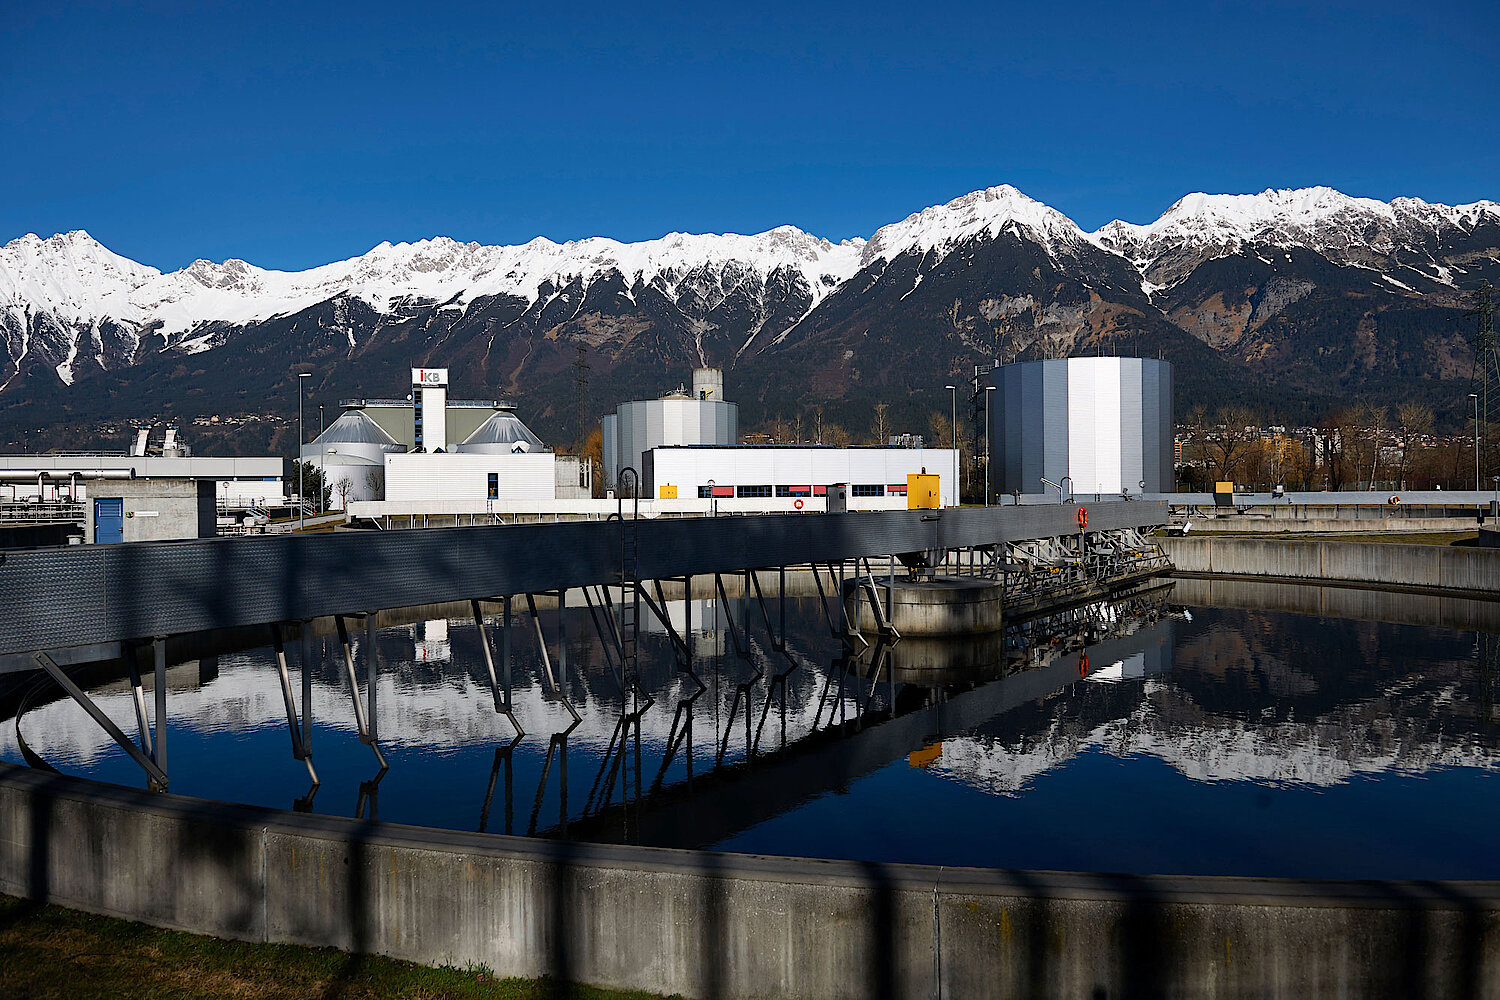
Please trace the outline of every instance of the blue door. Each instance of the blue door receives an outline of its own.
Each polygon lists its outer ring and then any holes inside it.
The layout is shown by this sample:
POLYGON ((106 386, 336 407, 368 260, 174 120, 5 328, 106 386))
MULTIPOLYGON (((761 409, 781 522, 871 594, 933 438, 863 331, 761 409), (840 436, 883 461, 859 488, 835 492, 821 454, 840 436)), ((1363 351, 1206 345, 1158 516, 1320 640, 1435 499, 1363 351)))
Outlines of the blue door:
POLYGON ((123 499, 115 498, 113 499, 98 499, 94 500, 95 536, 96 543, 123 543, 123 499))

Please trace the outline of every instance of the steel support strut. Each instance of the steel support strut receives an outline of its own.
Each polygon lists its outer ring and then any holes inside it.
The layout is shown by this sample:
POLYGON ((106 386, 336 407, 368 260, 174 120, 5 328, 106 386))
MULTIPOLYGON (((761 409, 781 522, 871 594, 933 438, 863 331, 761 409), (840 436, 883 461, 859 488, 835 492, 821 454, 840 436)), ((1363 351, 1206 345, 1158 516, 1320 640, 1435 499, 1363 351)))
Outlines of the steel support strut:
MULTIPOLYGON (((359 684, 354 664, 353 653, 344 616, 336 615, 335 621, 344 661, 346 677, 349 684, 360 741, 370 746, 376 758, 382 773, 389 768, 371 730, 364 701, 360 693, 359 684)), ((371 679, 373 684, 373 673, 371 679)))
MULTIPOLYGON (((130 740, 115 724, 72 680, 46 653, 36 653, 34 659, 63 689, 74 701, 78 703, 113 740, 146 772, 150 786, 155 790, 166 791, 168 787, 168 777, 165 771, 130 740)), ((164 714, 158 721, 158 732, 165 718, 164 714)), ((158 703, 164 702, 164 697, 158 696, 158 703)))
MULTIPOLYGON (((496 712, 505 716, 519 737, 525 734, 514 713, 508 655, 504 659, 504 681, 503 688, 497 673, 479 600, 472 600, 471 608, 482 650, 488 677, 491 687, 496 712)), ((509 601, 507 597, 506 602, 506 619, 502 627, 506 633, 505 645, 508 653, 508 633, 510 627, 508 609, 509 601)))
MULTIPOLYGON (((313 763, 311 749, 304 740, 293 695, 285 651, 282 626, 278 623, 272 625, 273 641, 278 673, 287 717, 294 758, 305 762, 313 787, 321 784, 313 763)), ((310 705, 304 700, 304 717, 310 716, 310 705)))
POLYGON ((581 721, 581 717, 568 699, 566 690, 563 684, 565 677, 560 680, 554 673, 551 659, 549 654, 544 630, 535 604, 534 595, 527 592, 526 597, 527 604, 534 626, 540 655, 545 674, 554 692, 572 718, 574 726, 581 721))

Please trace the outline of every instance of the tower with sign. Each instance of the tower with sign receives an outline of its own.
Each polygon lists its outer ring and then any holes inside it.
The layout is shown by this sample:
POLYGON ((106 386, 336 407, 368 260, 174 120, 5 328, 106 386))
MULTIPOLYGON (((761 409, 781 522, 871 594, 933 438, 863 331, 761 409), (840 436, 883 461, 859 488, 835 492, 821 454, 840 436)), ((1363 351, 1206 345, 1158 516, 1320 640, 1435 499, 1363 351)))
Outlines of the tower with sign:
POLYGON ((412 373, 413 392, 414 452, 444 452, 448 451, 447 432, 446 398, 448 382, 448 368, 435 369, 413 368, 412 373))

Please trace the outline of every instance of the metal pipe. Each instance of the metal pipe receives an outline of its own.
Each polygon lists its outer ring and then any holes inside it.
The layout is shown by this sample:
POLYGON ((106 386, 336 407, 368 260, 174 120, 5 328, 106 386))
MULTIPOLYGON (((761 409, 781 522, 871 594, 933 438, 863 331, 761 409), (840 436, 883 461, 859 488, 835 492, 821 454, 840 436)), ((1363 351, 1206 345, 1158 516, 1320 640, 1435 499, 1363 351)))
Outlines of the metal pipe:
POLYGON ((1474 418, 1474 488, 1477 492, 1480 488, 1480 433, 1478 397, 1478 393, 1470 393, 1469 398, 1473 400, 1474 418))
POLYGON ((136 474, 134 469, 92 470, 75 468, 73 469, 14 469, 0 470, 0 481, 11 482, 25 482, 47 478, 61 478, 62 476, 81 477, 88 479, 134 479, 136 474))

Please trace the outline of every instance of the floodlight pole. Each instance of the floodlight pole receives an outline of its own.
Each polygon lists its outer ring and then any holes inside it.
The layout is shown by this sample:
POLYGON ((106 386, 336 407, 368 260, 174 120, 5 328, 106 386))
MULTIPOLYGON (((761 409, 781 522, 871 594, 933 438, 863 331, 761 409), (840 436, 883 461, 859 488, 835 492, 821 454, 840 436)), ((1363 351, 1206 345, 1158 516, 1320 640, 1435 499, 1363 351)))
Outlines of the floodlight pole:
POLYGON ((990 406, 990 393, 995 390, 995 386, 984 386, 985 396, 985 432, 984 436, 985 446, 984 464, 985 474, 985 493, 984 506, 990 506, 990 460, 992 448, 991 435, 990 406))
POLYGON ((299 532, 305 530, 305 475, 301 460, 301 451, 305 436, 303 426, 303 380, 310 377, 311 373, 302 372, 297 374, 297 380, 299 396, 299 411, 298 416, 299 438, 294 467, 297 471, 299 511, 299 532))

